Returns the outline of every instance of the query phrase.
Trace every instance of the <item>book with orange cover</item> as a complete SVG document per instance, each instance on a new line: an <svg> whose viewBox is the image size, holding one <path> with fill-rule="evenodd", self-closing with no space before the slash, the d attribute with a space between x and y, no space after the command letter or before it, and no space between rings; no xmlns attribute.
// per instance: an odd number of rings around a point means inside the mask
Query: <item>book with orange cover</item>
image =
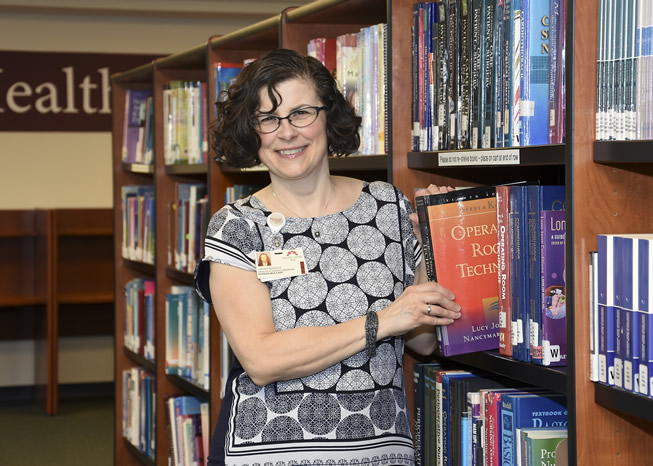
<svg viewBox="0 0 653 466"><path fill-rule="evenodd" d="M416 197L416 203L422 237L424 259L429 280L436 281L453 292L456 296L455 300L461 307L462 317L450 325L437 327L441 355L447 356L499 348L499 301L497 242L497 222L495 186L486 186L455 191L449 193Z"/></svg>

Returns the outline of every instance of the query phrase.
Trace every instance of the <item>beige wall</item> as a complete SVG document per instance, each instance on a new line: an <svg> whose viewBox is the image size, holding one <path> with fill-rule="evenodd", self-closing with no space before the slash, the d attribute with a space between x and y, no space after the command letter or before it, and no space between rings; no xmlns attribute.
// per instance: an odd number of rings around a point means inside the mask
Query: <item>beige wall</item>
<svg viewBox="0 0 653 466"><path fill-rule="evenodd" d="M108 3L92 0L82 3L96 6L80 12L68 7L76 2L62 0L42 2L32 0L27 2L0 0L0 50L165 54L180 52L204 43L211 35L221 35L264 19L237 14L224 18L214 12L204 15L195 13L190 15L146 13L131 16L124 12L99 13L92 9ZM15 209L71 207L112 207L111 133L5 133L0 127L0 209ZM105 338L89 339L60 339L60 382L86 382L109 381L113 379L113 340ZM34 344L28 341L0 342L0 386L31 385L34 381ZM225 3L240 3L246 11L248 1L216 2L190 2L216 8ZM282 10L284 2L266 2L265 8L278 7L277 13ZM47 7L31 8L24 5L39 3ZM5 91L0 74L0 91ZM64 9L56 9L58 3L64 4ZM149 5L143 0L131 2ZM261 12L261 7L248 10ZM179 3L163 0L165 4Z"/></svg>

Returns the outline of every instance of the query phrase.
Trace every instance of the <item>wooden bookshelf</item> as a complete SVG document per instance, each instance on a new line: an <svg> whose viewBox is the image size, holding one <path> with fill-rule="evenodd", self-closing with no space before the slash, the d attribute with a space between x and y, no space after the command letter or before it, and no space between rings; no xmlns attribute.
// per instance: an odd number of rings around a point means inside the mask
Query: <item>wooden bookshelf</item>
<svg viewBox="0 0 653 466"><path fill-rule="evenodd" d="M114 181L116 188L115 206L119 206L119 186L132 183L155 183L157 204L157 243L156 264L152 271L119 258L120 244L116 238L116 308L120 317L119 296L128 277L154 275L157 283L157 335L162 335L166 325L161 318L166 289L175 284L189 284L190 276L167 268L165 204L172 197L174 180L207 181L211 211L221 208L227 187L239 183L264 185L269 178L265 170L237 170L212 161L215 155L211 152L207 166L164 167L161 152L161 122L158 113L155 165L148 175L141 167L127 169L120 163L121 125L125 88L152 87L155 93L155 108L160 108L161 85L173 78L207 79L210 116L216 96L212 84L214 62L240 62L281 46L305 53L310 38L343 34L384 21L388 22L388 42L389 154L331 160L332 171L369 179L390 180L405 193L429 184L468 186L537 179L549 184L566 183L568 204L567 263L575 265L567 269L568 321L568 367L554 369L517 362L489 352L455 358L459 363L495 372L517 381L548 388L567 395L569 411L569 464L645 464L653 455L652 429L649 417L635 418L621 409L626 401L589 382L588 301L588 251L596 247L596 233L651 231L653 179L648 158L650 141L610 146L593 142L596 82L597 5L591 0L567 3L567 144L519 148L520 162L516 166L442 167L436 153L411 153L411 31L414 0L320 0L298 8L289 8L278 15L220 37L209 38L205 44L114 77ZM157 465L166 465L168 450L162 404L166 396L194 392L194 388L165 375L162 343L157 345ZM212 431L219 409L219 328L213 312L211 316L211 385L209 392ZM137 358L124 355L120 320L116 318L116 381L122 369L139 363ZM137 456L117 441L116 464L138 464ZM412 404L412 364L418 359L408 354L404 370L407 395ZM120 438L122 399L116 386L116 438ZM633 154L623 162L624 149ZM121 220L118 207L114 219Z"/></svg>

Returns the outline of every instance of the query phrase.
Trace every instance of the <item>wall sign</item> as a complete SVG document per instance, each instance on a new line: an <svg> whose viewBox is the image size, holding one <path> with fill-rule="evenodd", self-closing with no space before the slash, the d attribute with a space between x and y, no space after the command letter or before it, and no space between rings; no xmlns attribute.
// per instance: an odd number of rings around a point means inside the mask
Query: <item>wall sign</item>
<svg viewBox="0 0 653 466"><path fill-rule="evenodd" d="M32 131L36 132L53 131L61 132L112 131L111 105L111 75L151 62L157 56L149 55L120 54L0 51L0 131Z"/></svg>

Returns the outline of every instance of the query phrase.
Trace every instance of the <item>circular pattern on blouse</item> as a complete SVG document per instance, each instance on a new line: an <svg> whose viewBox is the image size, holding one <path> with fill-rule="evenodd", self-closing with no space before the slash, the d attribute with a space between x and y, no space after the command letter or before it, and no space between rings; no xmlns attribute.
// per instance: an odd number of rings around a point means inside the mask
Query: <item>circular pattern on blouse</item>
<svg viewBox="0 0 653 466"><path fill-rule="evenodd" d="M389 238L395 241L400 241L399 219L397 215L397 210L395 204L386 204L379 208L376 217L376 224L378 229Z"/></svg>
<svg viewBox="0 0 653 466"><path fill-rule="evenodd" d="M329 291L326 301L326 307L329 314L338 322L344 322L356 317L365 315L368 307L367 297L359 287L348 283L344 283L336 286Z"/></svg>
<svg viewBox="0 0 653 466"><path fill-rule="evenodd" d="M385 386L391 383L394 377L397 365L393 346L387 343L384 343L377 346L376 355L370 359L370 371L373 378L376 383L381 386Z"/></svg>
<svg viewBox="0 0 653 466"><path fill-rule="evenodd" d="M311 309L315 308L325 300L328 291L328 287L326 282L322 275L314 272L310 272L305 275L295 277L288 288L288 297L290 302L296 307L300 309Z"/></svg>
<svg viewBox="0 0 653 466"><path fill-rule="evenodd" d="M369 194L365 192L362 192L355 206L344 211L343 213L347 219L356 224L366 224L371 222L376 215L378 207L377 201Z"/></svg>
<svg viewBox="0 0 653 466"><path fill-rule="evenodd" d="M376 427L382 430L388 430L393 426L396 418L397 408L392 390L381 390L376 395L370 406L370 418Z"/></svg>
<svg viewBox="0 0 653 466"><path fill-rule="evenodd" d="M334 387L339 380L341 375L342 369L341 363L336 363L336 364L315 374L302 378L303 383L310 388L316 390L326 390Z"/></svg>
<svg viewBox="0 0 653 466"><path fill-rule="evenodd" d="M369 390L374 389L374 381L369 373L359 369L354 369L343 374L338 382L336 387L338 391L349 392Z"/></svg>
<svg viewBox="0 0 653 466"><path fill-rule="evenodd" d="M322 247L312 238L305 236L293 236L285 242L283 249L291 249L302 248L303 250L305 262L307 267L307 271L313 271L317 266L320 261L322 253Z"/></svg>
<svg viewBox="0 0 653 466"><path fill-rule="evenodd" d="M401 245L393 242L389 244L385 250L384 255L384 259L387 265L397 279L403 280L404 276L403 251Z"/></svg>
<svg viewBox="0 0 653 466"><path fill-rule="evenodd" d="M276 332L277 331L289 330L295 327L296 319L295 309L293 307L287 300L283 299L272 299L273 320Z"/></svg>
<svg viewBox="0 0 653 466"><path fill-rule="evenodd" d="M274 385L271 384L266 386L264 391L265 403L268 409L275 414L285 414L290 412L297 408L302 401L303 396L299 393L293 394L277 394Z"/></svg>
<svg viewBox="0 0 653 466"><path fill-rule="evenodd" d="M349 231L349 225L347 220L343 214L339 213L323 217L315 218L311 226L312 237L321 244L341 244L346 238Z"/></svg>
<svg viewBox="0 0 653 466"><path fill-rule="evenodd" d="M257 250L261 250L262 245L258 234L253 234L253 225L243 218L233 218L226 222L222 229L222 236L225 241L237 247L238 249L247 254Z"/></svg>
<svg viewBox="0 0 653 466"><path fill-rule="evenodd" d="M258 435L262 431L266 424L267 420L267 410L265 404L261 399L254 397L246 399L242 403L242 405L236 417L236 435L241 438L247 440L251 439Z"/></svg>
<svg viewBox="0 0 653 466"><path fill-rule="evenodd" d="M214 236L222 227L224 223L228 217L231 209L221 209L214 215L212 217L207 227L207 236Z"/></svg>
<svg viewBox="0 0 653 466"><path fill-rule="evenodd" d="M338 394L338 400L342 407L351 412L361 411L366 408L370 405L374 398L374 392L356 392L352 393Z"/></svg>
<svg viewBox="0 0 653 466"><path fill-rule="evenodd" d="M392 293L394 286L394 281L392 278L392 274L387 266L379 262L364 262L359 268L356 277L358 283L361 289L366 293L375 297L385 297Z"/></svg>
<svg viewBox="0 0 653 466"><path fill-rule="evenodd" d="M320 270L325 279L331 282L340 283L350 280L356 273L358 266L356 259L351 252L343 248L335 246L331 246L324 250L320 259Z"/></svg>
<svg viewBox="0 0 653 466"><path fill-rule="evenodd" d="M369 418L361 414L357 413L348 416L343 419L338 426L336 432L336 437L339 439L353 439L368 438L374 436L374 426Z"/></svg>
<svg viewBox="0 0 653 466"><path fill-rule="evenodd" d="M262 440L265 442L269 442L295 440L299 440L303 439L303 431L301 425L294 418L287 416L279 416L272 419L264 428L262 434Z"/></svg>
<svg viewBox="0 0 653 466"><path fill-rule="evenodd" d="M362 225L353 228L347 238L347 245L349 250L360 259L367 260L376 260L384 253L385 245L385 239L382 233L375 228L367 225Z"/></svg>
<svg viewBox="0 0 653 466"><path fill-rule="evenodd" d="M390 184L386 183L371 183L369 186L369 191L375 198L386 202L393 203L397 201L396 192L394 188Z"/></svg>
<svg viewBox="0 0 653 466"><path fill-rule="evenodd" d="M341 408L335 396L330 394L320 393L313 393L306 396L299 406L298 413L298 421L305 430L314 435L326 435L335 429L340 421L341 415Z"/></svg>

